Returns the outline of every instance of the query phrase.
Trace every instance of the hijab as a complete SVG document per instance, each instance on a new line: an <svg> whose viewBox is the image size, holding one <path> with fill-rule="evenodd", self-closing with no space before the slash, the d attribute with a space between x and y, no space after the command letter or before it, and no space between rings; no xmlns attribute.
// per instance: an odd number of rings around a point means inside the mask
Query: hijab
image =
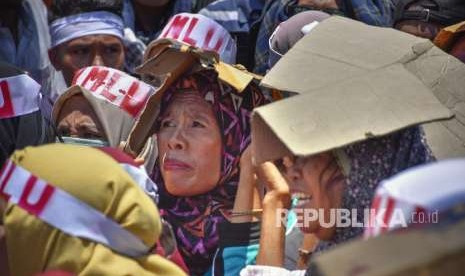
<svg viewBox="0 0 465 276"><path fill-rule="evenodd" d="M154 246L160 234L161 224L158 211L152 200L144 194L135 182L113 158L103 151L89 147L70 145L52 144L39 147L29 147L14 154L10 160L17 168L21 168L39 179L79 200L83 204L97 211L136 237L149 249ZM9 262L12 275L30 275L49 270L61 270L80 275L185 275L182 271L171 263L157 255L147 253L138 257L130 257L114 251L102 243L66 233L45 221L39 214L33 214L19 204L9 202L6 208L0 215L4 218ZM17 185L25 179L18 173L12 173L9 181L4 170L2 174L2 182L10 181L8 185ZM74 210L63 210L63 214L54 214L59 218Z"/></svg>
<svg viewBox="0 0 465 276"><path fill-rule="evenodd" d="M62 109L70 98L79 95L84 97L95 113L102 127L110 147L119 147L121 142L126 141L132 128L137 120L139 114L143 108L149 95L154 92L153 88L147 84L142 82L127 74L118 70L101 66L92 66L84 68L77 72L73 81L74 86L70 88L58 98L53 108L52 117L53 124L57 127L59 117ZM143 158L145 161L146 168L152 168L154 163L154 159L150 157L154 156L155 144L154 140L149 138L138 158ZM134 95L130 95L134 82L138 88ZM127 95L131 102L130 104L123 104ZM107 98L102 96L106 92L112 95ZM113 86L108 87L109 83L113 83ZM109 100L114 96L114 101ZM101 80L98 78L104 76Z"/></svg>
<svg viewBox="0 0 465 276"><path fill-rule="evenodd" d="M214 254L219 244L218 229L219 224L225 220L224 212L233 208L239 177L239 162L242 153L250 143L251 136L250 116L254 107L264 104L266 101L264 96L257 86L252 83L242 92L238 93L235 89L219 80L215 70L204 70L182 77L162 95L160 113L155 126L157 130L164 113L174 98L175 93L195 90L211 104L219 126L223 142L223 148L220 180L214 189L204 194L190 197L176 197L167 192L159 167L159 160L157 160L154 170L153 179L160 189L160 200L159 207L163 210L165 219L171 224L175 233L179 247L191 274L196 275L202 275L210 268Z"/></svg>
<svg viewBox="0 0 465 276"><path fill-rule="evenodd" d="M0 166L2 166L6 159L13 153L15 149L21 149L30 145L39 145L51 141L51 133L48 122L43 117L39 107L40 96L36 88L40 88L39 84L33 85L25 84L26 82L35 82L20 69L6 63L0 62L0 82L16 79L31 90L15 89L14 91L15 86L9 85L9 91L4 90L3 85L0 91L2 102L2 110L4 106L5 93L9 93L12 99L17 98L19 101L13 101L14 114L8 116L1 111L0 120Z"/></svg>
<svg viewBox="0 0 465 276"><path fill-rule="evenodd" d="M381 181L409 168L422 164L434 161L431 151L427 145L422 128L417 126L409 128L378 138L369 139L343 148L342 150L349 162L349 171L346 177L346 187L343 195L342 204L342 208L350 210L357 209L357 222L364 222L364 214L363 210L370 208L372 199L374 197L376 189ZM336 229L335 234L331 241L320 241L314 253L320 253L334 246L347 241L353 238L361 236L364 230L364 227L342 227ZM312 275L314 268L311 263L306 275Z"/></svg>

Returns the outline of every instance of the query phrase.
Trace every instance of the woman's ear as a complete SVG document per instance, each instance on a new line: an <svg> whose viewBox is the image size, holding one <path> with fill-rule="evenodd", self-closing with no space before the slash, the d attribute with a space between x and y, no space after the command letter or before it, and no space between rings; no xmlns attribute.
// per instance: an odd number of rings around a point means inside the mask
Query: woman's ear
<svg viewBox="0 0 465 276"><path fill-rule="evenodd" d="M57 46L53 48L48 50L48 55L51 62L53 66L57 71L61 71L61 60L59 56L59 49L57 49L61 46Z"/></svg>

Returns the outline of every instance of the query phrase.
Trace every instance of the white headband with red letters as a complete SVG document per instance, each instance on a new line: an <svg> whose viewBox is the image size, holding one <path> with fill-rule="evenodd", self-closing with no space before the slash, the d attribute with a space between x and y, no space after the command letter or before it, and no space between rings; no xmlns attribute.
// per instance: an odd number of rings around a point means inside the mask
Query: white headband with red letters
<svg viewBox="0 0 465 276"><path fill-rule="evenodd" d="M86 203L63 190L48 183L44 180L38 178L25 169L8 160L2 171L0 171L0 197L9 202L21 208L39 219L69 235L90 240L104 245L121 254L131 257L140 257L148 254L150 249L144 244L140 238L123 228L117 223ZM66 213L62 212L66 209Z"/></svg>
<svg viewBox="0 0 465 276"><path fill-rule="evenodd" d="M10 118L25 115L39 110L40 92L41 86L29 76L25 74L4 78L0 78L0 119Z"/></svg>
<svg viewBox="0 0 465 276"><path fill-rule="evenodd" d="M364 237L372 237L401 227L400 222L404 221L408 224L414 224L435 223L431 219L432 212L440 212L451 208L460 203L465 203L465 159L454 159L429 164L412 168L407 170L384 181L378 186L372 204L372 211L370 225L365 228Z"/></svg>
<svg viewBox="0 0 465 276"><path fill-rule="evenodd" d="M237 48L236 43L231 36L228 31L223 28L220 24L209 18L199 14L181 13L172 17L163 30L158 38L161 39L167 38L177 40L198 48L218 52L220 59L226 63L232 64L236 64L236 56Z"/></svg>
<svg viewBox="0 0 465 276"><path fill-rule="evenodd" d="M81 69L76 73L72 82L72 85L78 85L91 92L94 96L107 101L119 107L128 113L133 117L137 117L141 112L148 100L149 96L155 92L155 89L151 86L119 70L102 66L92 66Z"/></svg>

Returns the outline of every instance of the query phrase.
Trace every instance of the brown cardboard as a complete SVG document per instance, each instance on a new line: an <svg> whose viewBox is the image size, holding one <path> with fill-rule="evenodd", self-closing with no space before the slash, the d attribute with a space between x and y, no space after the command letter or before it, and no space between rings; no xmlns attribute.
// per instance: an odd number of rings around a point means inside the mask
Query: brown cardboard
<svg viewBox="0 0 465 276"><path fill-rule="evenodd" d="M438 47L447 52L450 51L451 48L459 34L463 34L465 31L465 21L464 21L457 24L443 28L435 38L434 40L434 44Z"/></svg>
<svg viewBox="0 0 465 276"><path fill-rule="evenodd" d="M455 276L461 276L465 270L465 240L463 236L465 229L465 220L456 224L434 229L412 230L408 232L392 233L367 240L357 240L339 246L315 258L315 264L320 276L345 275L370 276L394 276L421 275L438 276L442 275Z"/></svg>
<svg viewBox="0 0 465 276"><path fill-rule="evenodd" d="M254 145L256 161L261 162L281 158L285 150L294 155L310 155L338 148L373 137L378 137L415 124L432 121L439 119L449 118L451 114L417 78L405 69L402 65L396 64L349 79L320 88L268 105L255 109L252 121L252 138Z"/></svg>
<svg viewBox="0 0 465 276"><path fill-rule="evenodd" d="M442 125L427 129L428 143L434 144L434 154L441 159L454 155L465 156L465 124L465 77L465 65L433 45L430 41L391 29L370 26L350 19L334 16L322 22L296 44L268 73L262 81L262 85L276 89L304 94L295 99L290 99L257 109L253 120L260 116L266 127L283 143L283 147L293 154L312 154L350 144L370 137L383 135L412 125L452 117L437 101L433 108L432 99L427 99L421 93L434 94L441 103L451 109L455 117L452 121L436 123ZM369 87L385 92L381 110L363 110L355 104L353 97ZM268 160L281 157L282 149L275 150L262 141L256 141L257 154L263 155L257 159ZM302 127L307 129L316 124L318 129L305 134L300 131L291 131L282 118L286 119L295 129L299 128L295 121L301 120ZM408 101L416 111L411 114L405 110L385 105L394 104L400 106ZM323 100L334 101L325 108L314 105L315 100L321 105ZM340 98L329 99L325 94L330 91ZM421 97L425 102L415 102L412 97ZM255 137L260 137L262 129L259 125L259 132L255 131ZM372 101L373 108L379 106L381 102ZM428 101L431 108L424 108ZM398 72L387 72L388 68ZM332 112L325 112L329 107ZM446 128L448 132L439 131Z"/></svg>

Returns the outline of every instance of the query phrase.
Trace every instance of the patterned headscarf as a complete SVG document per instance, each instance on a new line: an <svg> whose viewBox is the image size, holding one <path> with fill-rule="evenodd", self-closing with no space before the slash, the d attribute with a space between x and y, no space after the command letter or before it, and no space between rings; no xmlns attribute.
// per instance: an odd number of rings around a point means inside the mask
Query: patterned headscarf
<svg viewBox="0 0 465 276"><path fill-rule="evenodd" d="M357 222L364 222L363 211L371 206L371 201L379 184L383 180L411 167L433 161L434 159L424 137L423 130L419 127L412 127L383 137L364 141L344 148L344 151L347 155L350 161L350 171L346 181L347 186L343 196L342 208L351 210L357 208ZM364 228L360 227L346 227L344 228L337 228L335 235L331 241L320 242L316 249L316 252L321 252L326 250L333 246L362 235ZM312 264L306 274L311 276L313 268Z"/></svg>
<svg viewBox="0 0 465 276"><path fill-rule="evenodd" d="M207 101L211 104L219 126L223 142L221 173L219 182L213 190L205 194L189 197L175 197L167 192L159 167L159 160L156 164L153 176L154 182L160 187L160 200L159 207L163 210L165 219L173 226L179 247L189 269L191 275L203 275L211 265L214 253L218 246L218 224L225 220L224 210L232 209L239 179L239 164L241 155L250 143L251 137L250 115L253 108L266 103L265 97L255 85L249 85L246 90L240 93L230 86L218 80L216 70L204 70L182 78L169 88L162 97L160 114L163 115L176 93L195 90ZM157 120L156 129L158 129L161 115Z"/></svg>

